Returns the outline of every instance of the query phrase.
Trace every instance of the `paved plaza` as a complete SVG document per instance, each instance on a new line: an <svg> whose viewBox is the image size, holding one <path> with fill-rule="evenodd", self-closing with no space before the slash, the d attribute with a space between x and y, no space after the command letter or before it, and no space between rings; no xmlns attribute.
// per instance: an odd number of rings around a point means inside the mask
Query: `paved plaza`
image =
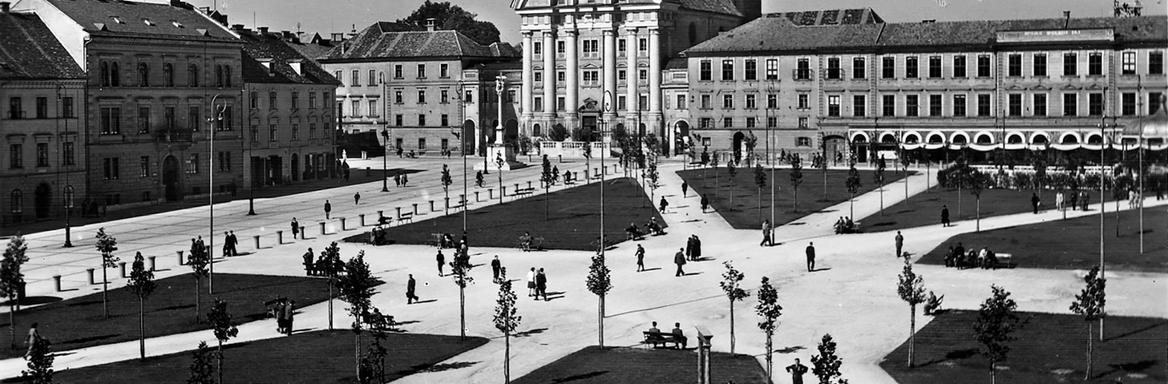
<svg viewBox="0 0 1168 384"><path fill-rule="evenodd" d="M716 213L702 213L696 196L681 197L680 163L666 162L660 166L662 187L656 191L671 203L663 216L670 228L667 235L620 244L607 252L614 287L606 300L605 343L611 346L637 346L651 321L667 324L679 322L687 333L701 325L713 332L713 351L729 352L728 304L719 286L725 260L746 273L745 287L753 291L763 275L774 281L784 310L775 338L776 366L786 366L796 356L807 362L824 333L834 335L844 362L844 377L855 383L894 383L878 363L908 337L906 307L896 294L896 277L903 265L893 254L893 232L834 235L833 224L849 207L846 201L777 228L776 247L758 247L758 230L735 230ZM420 210L428 211L428 201L444 196L439 181L441 163L448 163L457 188L461 190L461 161L391 160L389 167L421 170L410 178L410 186L383 193L379 182L315 191L292 196L256 201L257 216L246 216L247 200L214 205L216 251L226 230L234 230L241 241L241 255L216 261L215 272L303 276L300 256L309 247L318 250L360 230L357 215L366 213L369 226L378 212L419 203ZM207 206L74 228L74 248L62 248L62 230L28 234L30 262L24 267L30 296L75 297L100 290L89 284L86 269L98 266L99 255L93 248L93 233L100 227L119 239L118 255L125 259L135 252L157 257L159 278L189 273L187 266L177 266L176 250L189 249L191 236L209 236ZM550 301L533 301L521 293L518 307L524 321L511 343L513 379L596 343L595 298L584 286L590 252L557 250L525 253L516 248L476 248L472 237L470 253L473 264L485 264L497 254L508 271L525 271L533 266L547 271ZM343 260L363 249L375 275L385 281L372 303L396 318L409 333L458 335L458 289L449 277L438 277L434 264L435 247L422 245L363 246L341 242ZM945 308L976 309L994 283L1010 290L1021 311L1063 313L1080 287L1084 271L1035 269L959 270L924 264L915 266L929 288L945 296ZM503 339L491 321L497 291L485 267L472 270L476 281L466 289L467 335L489 337L491 342L444 361L456 368L412 374L397 383L496 382L501 378ZM1162 273L1108 271L1108 315L1168 318L1168 296ZM83 348L58 354L54 367L59 370L137 359L137 341ZM951 236L973 231L972 221L962 221L947 229L934 225L903 230L906 252L918 258ZM752 297L737 305L737 352L764 358L763 335L755 326ZM215 342L208 330L147 339L147 354L160 355L190 350L200 341ZM982 231L1062 219L1062 213L1049 211L982 218ZM673 277L672 255L693 233L703 238L704 260L686 265L686 277ZM902 200L905 181L912 196L926 190L924 172L885 186L885 206ZM296 329L317 330L328 328L325 302L302 308ZM279 337L269 319L242 324L236 343ZM856 197L854 216L861 219L878 212L878 190ZM276 244L275 230L285 230L293 216L308 228L308 240L292 240L286 231L284 244ZM538 179L538 166L504 172L504 185ZM422 304L405 305L405 275L414 274ZM817 272L806 272L802 251L810 241L817 247ZM26 363L21 358L0 361L0 372L7 377L17 376ZM646 272L635 272L634 251L638 243L646 248ZM333 320L341 329L351 322L342 310L335 311ZM584 162L556 163L561 170L583 171ZM121 287L126 281L111 269L111 287ZM1166 209L1168 202L1148 200L1148 209ZM41 323L41 333L52 339L53 323ZM497 200L472 201L470 209L496 204ZM324 220L324 200L332 202L331 220ZM1089 212L1073 211L1068 217L1098 214L1096 203ZM64 292L55 292L54 275L61 275ZM439 212L421 212L416 221L438 216ZM918 330L928 324L930 317L918 316ZM353 205L353 193L362 194L360 205ZM254 235L260 235L260 249L254 249ZM487 185L498 184L492 171ZM370 159L367 164L380 166L381 159ZM339 217L346 217L346 228L341 230ZM788 381L776 370L776 382ZM522 272L512 272L510 277L522 279Z"/></svg>

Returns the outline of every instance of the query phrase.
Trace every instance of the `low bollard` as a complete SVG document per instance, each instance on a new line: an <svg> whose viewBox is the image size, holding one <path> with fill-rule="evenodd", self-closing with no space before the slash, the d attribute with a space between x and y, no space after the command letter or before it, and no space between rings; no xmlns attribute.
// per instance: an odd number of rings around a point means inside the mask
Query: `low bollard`
<svg viewBox="0 0 1168 384"><path fill-rule="evenodd" d="M516 183L514 184L513 193L517 192L520 188L519 187L519 183Z"/></svg>
<svg viewBox="0 0 1168 384"><path fill-rule="evenodd" d="M54 275L53 278L54 279L56 292L61 292L64 290L62 289L61 276L59 275Z"/></svg>
<svg viewBox="0 0 1168 384"><path fill-rule="evenodd" d="M401 217L401 207L395 207L396 211L397 219L400 223Z"/></svg>
<svg viewBox="0 0 1168 384"><path fill-rule="evenodd" d="M122 261L124 262L119 262L120 271L121 277L125 278L128 277L126 267L126 262Z"/></svg>
<svg viewBox="0 0 1168 384"><path fill-rule="evenodd" d="M282 245L283 243L283 232L282 230L278 230L276 231L278 240L278 245Z"/></svg>
<svg viewBox="0 0 1168 384"><path fill-rule="evenodd" d="M156 256L150 256L148 257L149 261L149 270L153 272L154 271L156 271Z"/></svg>
<svg viewBox="0 0 1168 384"><path fill-rule="evenodd" d="M416 215L418 214L418 210L417 208L418 204L417 203L413 203L412 205L413 209L413 214Z"/></svg>
<svg viewBox="0 0 1168 384"><path fill-rule="evenodd" d="M340 219L341 225L341 231L347 230L346 229L346 219L345 217L341 217Z"/></svg>
<svg viewBox="0 0 1168 384"><path fill-rule="evenodd" d="M533 189L532 185L532 181L528 180L530 181L527 181L527 188L529 189Z"/></svg>
<svg viewBox="0 0 1168 384"><path fill-rule="evenodd" d="M506 188L505 186L501 186L500 189L501 189L500 196L502 197L506 197Z"/></svg>
<svg viewBox="0 0 1168 384"><path fill-rule="evenodd" d="M320 222L319 225L320 229L320 233L322 236L326 234L326 222Z"/></svg>
<svg viewBox="0 0 1168 384"><path fill-rule="evenodd" d="M87 268L88 275L89 279L89 283L90 285L94 285L96 284L95 275L95 269L93 268Z"/></svg>
<svg viewBox="0 0 1168 384"><path fill-rule="evenodd" d="M459 203L462 207L462 209L466 209L468 205L469 205L465 194L459 194L460 198Z"/></svg>
<svg viewBox="0 0 1168 384"><path fill-rule="evenodd" d="M429 211L431 212L435 211L434 204L434 200L429 200Z"/></svg>
<svg viewBox="0 0 1168 384"><path fill-rule="evenodd" d="M476 203L479 202L480 202L480 193L479 191L475 191Z"/></svg>
<svg viewBox="0 0 1168 384"><path fill-rule="evenodd" d="M493 189L491 188L488 189L489 195L489 199L493 200L494 198L493 193Z"/></svg>
<svg viewBox="0 0 1168 384"><path fill-rule="evenodd" d="M178 258L178 265L185 265L185 263L183 259L183 255L184 251L180 250L178 251L176 251Z"/></svg>
<svg viewBox="0 0 1168 384"><path fill-rule="evenodd" d="M365 220L365 214L359 214L359 222L361 227L363 227L366 225Z"/></svg>
<svg viewBox="0 0 1168 384"><path fill-rule="evenodd" d="M563 162L562 158L562 154L561 154L559 155L558 156L558 162L561 163Z"/></svg>
<svg viewBox="0 0 1168 384"><path fill-rule="evenodd" d="M306 233L306 226L300 226L299 231L299 232L301 236L301 240L307 239L306 238L307 234Z"/></svg>
<svg viewBox="0 0 1168 384"><path fill-rule="evenodd" d="M260 235L254 235L253 237L255 249L257 250L261 249L260 239Z"/></svg>

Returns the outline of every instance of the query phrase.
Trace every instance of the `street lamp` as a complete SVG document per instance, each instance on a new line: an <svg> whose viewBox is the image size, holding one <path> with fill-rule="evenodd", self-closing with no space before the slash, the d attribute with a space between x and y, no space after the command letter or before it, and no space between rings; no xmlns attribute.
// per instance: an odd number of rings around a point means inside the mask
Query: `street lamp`
<svg viewBox="0 0 1168 384"><path fill-rule="evenodd" d="M73 188L70 183L67 183L64 192L65 230L65 241L63 247L68 248L73 247L71 240L70 212L73 205ZM56 94L58 105L58 116L67 118L65 119L60 119L64 124L66 137L68 133L68 119L72 116L62 116L61 112L63 109L62 86L58 85L56 89ZM60 175L60 169L57 170L58 179ZM60 152L62 157L64 155L63 148ZM64 165L63 160L60 164Z"/></svg>
<svg viewBox="0 0 1168 384"><path fill-rule="evenodd" d="M388 124L383 127L383 131L381 132L383 139L383 172L381 177L383 182L383 187L382 192L388 192L388 188L387 167L387 160L389 153L389 141Z"/></svg>
<svg viewBox="0 0 1168 384"><path fill-rule="evenodd" d="M605 154L608 149L605 144L605 135L608 133L607 128L607 122L602 118L600 122L602 128L600 129L601 139L600 174L601 178L600 183L600 227L599 242L598 246L600 251L601 260L604 260L605 250L605 242L604 211L605 213L604 185L606 170L604 162ZM608 114L611 110L611 105L609 101L612 97L611 90L604 90L605 97L602 101L603 114Z"/></svg>
<svg viewBox="0 0 1168 384"><path fill-rule="evenodd" d="M215 103L220 94L216 94L211 100L210 104L213 115L208 118L209 128L208 133L209 157L208 179L209 221L210 233L208 240L208 247L206 251L209 256L208 292L213 294L213 255L215 230L214 229L214 160L215 156L214 147L214 136L216 128L215 121L222 121L223 115L227 108L227 104L221 105L216 109Z"/></svg>

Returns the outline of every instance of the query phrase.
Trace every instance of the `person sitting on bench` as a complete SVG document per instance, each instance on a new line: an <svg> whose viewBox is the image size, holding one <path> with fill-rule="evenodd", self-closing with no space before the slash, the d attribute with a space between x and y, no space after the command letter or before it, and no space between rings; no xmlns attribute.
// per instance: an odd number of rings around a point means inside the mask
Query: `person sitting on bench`
<svg viewBox="0 0 1168 384"><path fill-rule="evenodd" d="M659 235L663 234L662 229L655 219L655 217L651 217L649 221L646 226L648 232L654 235Z"/></svg>
<svg viewBox="0 0 1168 384"><path fill-rule="evenodd" d="M651 323L651 327L648 331L648 332L653 333L660 333L660 331L657 327L657 323L656 321L652 321Z"/></svg>
<svg viewBox="0 0 1168 384"><path fill-rule="evenodd" d="M524 234L520 236L520 245L522 250L526 252L532 250L532 238L529 232L524 232Z"/></svg>
<svg viewBox="0 0 1168 384"><path fill-rule="evenodd" d="M384 226L389 225L391 219L389 217L385 216L380 216L378 220L378 225L380 225Z"/></svg>
<svg viewBox="0 0 1168 384"><path fill-rule="evenodd" d="M680 323L675 323L675 328L671 332L680 344L681 349L686 349L687 340L686 336L684 336L683 332L680 328Z"/></svg>
<svg viewBox="0 0 1168 384"><path fill-rule="evenodd" d="M627 238L630 240L635 240L641 237L641 233L637 225L631 222L629 226L626 228Z"/></svg>

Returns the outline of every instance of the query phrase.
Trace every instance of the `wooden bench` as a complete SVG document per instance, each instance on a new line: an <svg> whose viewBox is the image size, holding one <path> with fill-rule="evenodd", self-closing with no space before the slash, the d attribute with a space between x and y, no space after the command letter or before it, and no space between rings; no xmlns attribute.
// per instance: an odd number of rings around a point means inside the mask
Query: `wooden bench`
<svg viewBox="0 0 1168 384"><path fill-rule="evenodd" d="M406 213L401 213L398 219L399 222L411 222L412 224L413 212L404 212Z"/></svg>
<svg viewBox="0 0 1168 384"><path fill-rule="evenodd" d="M449 208L457 210L460 209L465 209L467 205L467 201L465 200L460 200L454 205Z"/></svg>
<svg viewBox="0 0 1168 384"><path fill-rule="evenodd" d="M519 196L523 196L530 195L534 193L534 188L521 188L514 191L513 195Z"/></svg>
<svg viewBox="0 0 1168 384"><path fill-rule="evenodd" d="M674 348L681 349L686 340L685 336L678 336L671 333L667 333L644 331L644 339L642 343L649 345L655 348L659 347L664 348L670 343L674 344Z"/></svg>
<svg viewBox="0 0 1168 384"><path fill-rule="evenodd" d="M1009 253L996 253L995 256L997 260L997 265L994 266L994 268L1012 268L1016 266L1013 255Z"/></svg>

